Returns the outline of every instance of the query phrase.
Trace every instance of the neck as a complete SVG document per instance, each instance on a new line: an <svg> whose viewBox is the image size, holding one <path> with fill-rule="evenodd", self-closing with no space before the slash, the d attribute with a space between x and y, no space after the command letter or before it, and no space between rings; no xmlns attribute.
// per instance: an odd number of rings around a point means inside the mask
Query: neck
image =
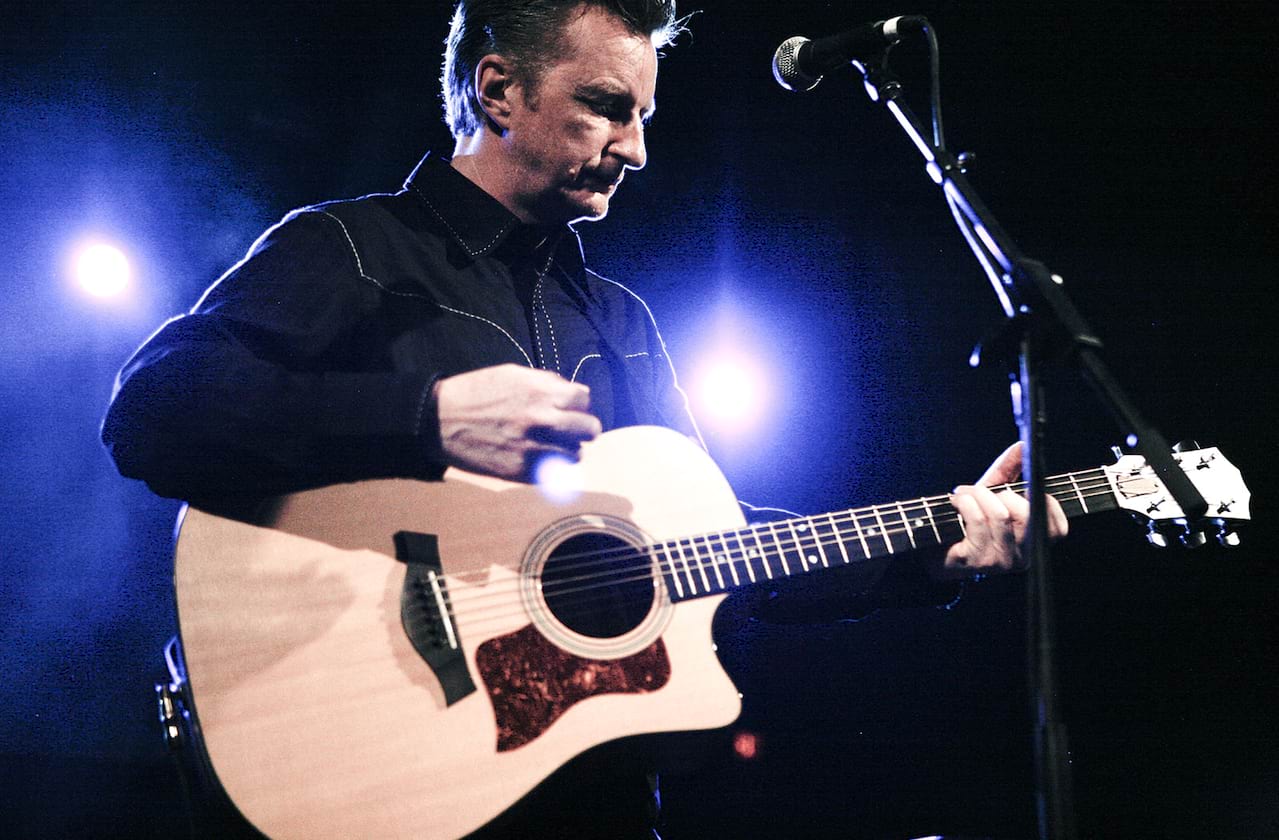
<svg viewBox="0 0 1279 840"><path fill-rule="evenodd" d="M769 580L814 572L923 548L944 546L964 538L963 523L947 496L936 496L750 526L746 528L679 539L650 547L663 569L671 599L677 601L717 594ZM1060 502L1068 517L1117 508L1107 475L1103 468L1049 477L1046 490ZM1023 491L1020 483L991 489Z"/></svg>
<svg viewBox="0 0 1279 840"><path fill-rule="evenodd" d="M456 170L499 202L522 222L526 224L537 224L538 220L528 210L515 200L515 191L509 186L515 182L508 160L500 153L499 138L486 130L470 136L458 138L455 144L451 165Z"/></svg>

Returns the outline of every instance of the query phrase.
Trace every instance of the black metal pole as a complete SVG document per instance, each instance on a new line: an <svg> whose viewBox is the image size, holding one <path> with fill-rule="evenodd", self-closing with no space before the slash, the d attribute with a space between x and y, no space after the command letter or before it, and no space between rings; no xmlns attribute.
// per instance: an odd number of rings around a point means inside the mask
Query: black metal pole
<svg viewBox="0 0 1279 840"><path fill-rule="evenodd" d="M1027 565L1026 585L1027 607L1027 669L1037 787L1035 792L1038 835L1043 840L1074 840L1076 835L1066 727L1059 711L1056 681L1054 607L1052 599L1052 556L1047 524L1047 497L1042 491L1046 475L1043 455L1047 429L1047 412L1038 372L1043 350L1032 319L1021 337L1015 403L1023 447L1023 476L1027 482L1030 517L1021 553Z"/></svg>

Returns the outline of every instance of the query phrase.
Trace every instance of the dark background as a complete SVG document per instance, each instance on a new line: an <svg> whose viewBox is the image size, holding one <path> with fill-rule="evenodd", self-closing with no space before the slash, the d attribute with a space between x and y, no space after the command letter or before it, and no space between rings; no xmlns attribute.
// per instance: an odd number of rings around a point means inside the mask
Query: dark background
<svg viewBox="0 0 1279 840"><path fill-rule="evenodd" d="M584 227L590 261L649 300L686 382L724 334L769 373L769 399L757 424L741 431L706 423L708 442L743 498L812 512L934 492L974 478L1014 434L1002 369L966 367L969 349L1000 321L996 303L913 150L849 70L804 96L781 91L768 73L773 47L796 32L817 36L900 12L927 13L941 37L943 99L951 148L976 152L973 183L1022 248L1068 278L1068 289L1107 344L1106 356L1144 413L1168 436L1220 445L1251 483L1255 524L1238 550L1154 551L1123 515L1080 520L1056 553L1063 710L1070 728L1078 817L1083 837L1237 838L1279 835L1279 754L1274 503L1272 284L1279 202L1273 162L1277 43L1270 5L1259 2L1065 3L923 2L907 9L871 2L705 0L687 38L664 59L646 172L629 177L607 222ZM0 463L4 463L0 605L0 836L161 837L183 827L183 805L154 721L151 683L161 677L159 647L174 631L169 537L176 506L117 476L95 438L117 367L161 320L182 310L271 223L298 204L395 188L426 148L449 151L435 90L446 3L49 3L8 10L0 39L0 213L7 271L0 281ZM860 622L784 628L757 621L731 602L718 623L722 654L746 696L743 719L696 750L676 739L664 784L670 837L908 837L942 832L1024 839L1034 835L1020 578L984 581L951 610L884 611ZM1102 464L1122 435L1082 381L1065 372L1049 381L1053 471ZM136 266L132 295L108 305L77 295L67 275L73 245L90 232L122 242ZM893 60L923 114L924 50L905 43ZM747 762L729 748L735 731L756 733L760 752Z"/></svg>

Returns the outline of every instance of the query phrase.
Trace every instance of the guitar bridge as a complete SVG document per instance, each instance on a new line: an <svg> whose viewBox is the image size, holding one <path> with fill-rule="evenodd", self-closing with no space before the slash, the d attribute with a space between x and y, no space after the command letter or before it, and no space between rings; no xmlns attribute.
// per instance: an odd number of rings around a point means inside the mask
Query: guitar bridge
<svg viewBox="0 0 1279 840"><path fill-rule="evenodd" d="M401 530L394 535L397 559L406 564L406 575L401 594L401 623L414 648L435 674L444 692L446 705L452 705L475 691L476 687L468 671L448 596L447 584L443 577L436 535Z"/></svg>

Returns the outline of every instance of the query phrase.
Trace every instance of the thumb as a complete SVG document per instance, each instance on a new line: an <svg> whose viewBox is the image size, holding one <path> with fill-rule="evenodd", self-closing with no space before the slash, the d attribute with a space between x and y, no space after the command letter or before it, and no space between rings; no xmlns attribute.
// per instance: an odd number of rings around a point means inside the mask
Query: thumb
<svg viewBox="0 0 1279 840"><path fill-rule="evenodd" d="M1017 480L1022 474L1022 444L1019 440L1010 446L992 463L979 480L977 484L988 487L1010 482Z"/></svg>

